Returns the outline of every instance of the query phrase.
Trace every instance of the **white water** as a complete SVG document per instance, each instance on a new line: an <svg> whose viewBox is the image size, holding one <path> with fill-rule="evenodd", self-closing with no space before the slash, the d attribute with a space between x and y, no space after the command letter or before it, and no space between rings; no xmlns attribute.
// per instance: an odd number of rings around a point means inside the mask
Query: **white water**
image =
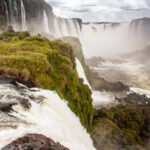
<svg viewBox="0 0 150 150"><path fill-rule="evenodd" d="M9 0L9 5L10 15L11 23L13 24L15 21L14 15L13 6L12 7L13 3L12 0Z"/></svg>
<svg viewBox="0 0 150 150"><path fill-rule="evenodd" d="M101 78L103 78L108 81L113 82L117 82L119 81L123 83L132 87L136 87L147 88L149 87L149 72L147 66L138 62L131 60L127 61L129 62L124 61L122 62L113 62L109 61L101 62L98 67L92 67L93 70L98 73Z"/></svg>
<svg viewBox="0 0 150 150"><path fill-rule="evenodd" d="M79 77L84 79L84 84L87 84L92 91L93 105L95 108L99 108L99 106L100 106L104 105L103 106L112 103L110 104L115 103L116 103L115 100L114 96L110 93L106 92L95 91L93 90L92 89L87 79L83 68L82 65L78 59L76 57L76 62L78 75Z"/></svg>
<svg viewBox="0 0 150 150"><path fill-rule="evenodd" d="M146 40L143 36L147 36L145 35L147 34L142 34L143 33L143 27L145 30L145 25L146 24L139 20L139 24L134 22L133 24L133 28L131 29L130 25L132 24L128 23L123 23L119 24L107 23L95 24L97 23L81 24L79 23L77 19L72 19L62 18L55 16L52 11L48 14L44 12L44 18L40 18L40 16L36 17L35 22L30 22L30 26L32 26L33 27L29 30L35 29L39 29L33 32L36 33L43 33L43 31L50 34L55 35L56 38L60 38L64 36L71 36L79 38L82 44L84 52L85 57L98 56L111 57L116 55L133 51L143 48L145 45L145 41L147 45L147 38ZM16 15L18 14L18 10L16 6L16 0L9 0L10 20L10 24L13 25L14 29L20 29L18 28L17 28ZM26 24L26 14L23 2L24 1L20 0L21 2L21 12L22 30L26 30L27 29ZM43 20L43 23L41 24L38 23L38 18ZM82 29L80 29L80 25L82 26ZM139 30L138 31L134 30L135 29ZM136 34L137 31L137 35Z"/></svg>
<svg viewBox="0 0 150 150"><path fill-rule="evenodd" d="M20 26L17 22L16 16L20 15L19 14L19 13L16 0L9 0L8 3L9 3L9 7L7 5L8 10L9 9L9 14L8 12L9 16L8 18L10 18L9 25L12 25L14 29L14 30L19 31L17 30L21 30L20 27Z"/></svg>
<svg viewBox="0 0 150 150"><path fill-rule="evenodd" d="M44 27L43 27L45 31L43 32L47 33L50 33L48 24L48 20L47 15L45 9L44 11L44 16L43 21L44 23Z"/></svg>
<svg viewBox="0 0 150 150"><path fill-rule="evenodd" d="M138 93L142 95L146 95L149 99L150 97L150 90L147 90L139 88L132 87L130 88L131 92L133 92Z"/></svg>
<svg viewBox="0 0 150 150"><path fill-rule="evenodd" d="M76 57L76 67L78 74L78 75L81 79L82 77L84 81L84 84L88 85L90 88L91 90L91 87L87 79L83 68L82 65L78 59Z"/></svg>
<svg viewBox="0 0 150 150"><path fill-rule="evenodd" d="M23 31L27 30L26 23L26 14L23 2L24 1L20 0L21 2L21 12L22 26L22 31Z"/></svg>
<svg viewBox="0 0 150 150"><path fill-rule="evenodd" d="M65 146L71 150L95 150L89 135L86 131L81 124L79 120L75 115L69 108L66 101L61 99L60 98L56 93L56 92L46 90L38 89L31 89L35 91L29 91L27 88L25 91L25 95L24 97L29 99L29 102L30 100L32 106L31 106L30 110L25 110L21 105L13 106L13 108L17 113L14 112L10 114L18 118L27 122L27 124L19 122L18 121L18 125L19 125L17 129L9 128L0 128L0 148L8 144L19 137L21 137L28 133L37 133L42 134ZM16 96L23 97L21 93L20 93L12 86L8 84L5 85L1 84L0 87L1 94L2 94L6 95L1 99L6 102L10 101L5 97L10 94ZM33 100L27 97L27 95L31 95L37 98L34 102ZM40 102L38 102L38 98L39 96L43 96L44 98L45 99Z"/></svg>
<svg viewBox="0 0 150 150"><path fill-rule="evenodd" d="M140 39L134 34L136 33L131 34L130 27L130 23L124 23L120 24L120 26L113 27L111 23L109 24L97 24L92 23L88 24L83 24L82 31L82 44L83 44L86 56L87 57L98 56L102 56L107 58L116 56L116 55L134 51L144 47L143 43L141 41L141 37ZM93 52L94 50L94 54Z"/></svg>
<svg viewBox="0 0 150 150"><path fill-rule="evenodd" d="M7 28L9 25L9 19L8 8L6 2L4 0L4 3L6 10L7 22Z"/></svg>

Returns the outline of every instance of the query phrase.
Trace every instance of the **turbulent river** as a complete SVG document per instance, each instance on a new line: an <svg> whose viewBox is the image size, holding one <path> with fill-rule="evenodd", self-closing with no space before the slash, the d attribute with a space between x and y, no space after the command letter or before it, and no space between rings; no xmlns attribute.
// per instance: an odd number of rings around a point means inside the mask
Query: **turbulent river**
<svg viewBox="0 0 150 150"><path fill-rule="evenodd" d="M0 111L0 148L1 148L18 138L23 136L28 133L39 133L51 138L55 141L63 145L72 150L94 150L91 138L86 131L82 126L79 120L75 115L69 108L65 100L60 99L56 92L52 91L35 88L27 88L26 86L19 84L16 86L9 83L0 83L0 104L4 104L17 103L13 106L13 110L9 113L5 113Z"/></svg>

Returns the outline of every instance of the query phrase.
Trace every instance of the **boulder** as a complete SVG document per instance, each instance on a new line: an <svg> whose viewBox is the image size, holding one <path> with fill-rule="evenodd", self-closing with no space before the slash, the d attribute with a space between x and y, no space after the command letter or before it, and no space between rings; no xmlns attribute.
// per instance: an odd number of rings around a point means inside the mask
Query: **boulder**
<svg viewBox="0 0 150 150"><path fill-rule="evenodd" d="M28 134L23 137L19 138L3 148L1 149L4 150L68 150L70 149L66 148L60 144L56 142L55 143L52 139L48 138L47 137L40 134Z"/></svg>

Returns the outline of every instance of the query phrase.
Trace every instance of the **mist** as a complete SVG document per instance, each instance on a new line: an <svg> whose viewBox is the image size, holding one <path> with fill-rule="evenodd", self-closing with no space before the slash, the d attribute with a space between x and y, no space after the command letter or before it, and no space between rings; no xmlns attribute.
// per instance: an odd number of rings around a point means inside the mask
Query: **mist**
<svg viewBox="0 0 150 150"><path fill-rule="evenodd" d="M116 56L128 53L131 53L135 51L143 49L149 43L150 39L150 27L149 29L150 23L150 19L143 19L135 20L129 23L95 23L83 24L82 35L82 42L85 56L89 58L90 57L95 56L99 56L107 58L117 57Z"/></svg>

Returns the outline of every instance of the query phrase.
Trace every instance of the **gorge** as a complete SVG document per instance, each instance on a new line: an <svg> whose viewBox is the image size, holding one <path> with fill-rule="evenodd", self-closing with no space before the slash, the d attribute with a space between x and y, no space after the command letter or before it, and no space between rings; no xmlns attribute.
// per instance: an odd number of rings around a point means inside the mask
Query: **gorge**
<svg viewBox="0 0 150 150"><path fill-rule="evenodd" d="M149 150L150 136L150 99L149 68L150 18L135 19L130 22L84 22L78 18L62 18L54 14L53 9L45 0L0 0L0 149L5 150L22 150L35 148L45 150L51 149L58 150L124 150Z"/></svg>

